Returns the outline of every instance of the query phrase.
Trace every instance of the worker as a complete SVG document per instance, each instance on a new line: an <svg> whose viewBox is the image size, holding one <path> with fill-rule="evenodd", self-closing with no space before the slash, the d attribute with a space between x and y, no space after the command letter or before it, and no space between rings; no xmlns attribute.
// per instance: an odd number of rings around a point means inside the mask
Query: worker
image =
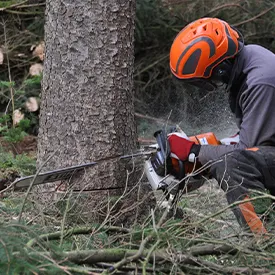
<svg viewBox="0 0 275 275"><path fill-rule="evenodd" d="M228 93L230 107L235 116L239 132L239 142L233 145L222 145L218 146L208 145L198 145L187 139L179 133L173 133L167 136L171 151L171 157L185 161L197 161L203 165L212 161L210 172L225 192L228 203L234 205L233 211L240 225L244 226L257 235L268 233L265 225L255 211L254 202L250 198L250 190L264 191L269 190L271 195L275 196L275 55L267 49L258 45L245 45L241 33L226 22L217 18L202 18L191 23L181 30L172 43L170 54L170 68L173 75L183 83L189 83L210 92L223 85Z"/></svg>

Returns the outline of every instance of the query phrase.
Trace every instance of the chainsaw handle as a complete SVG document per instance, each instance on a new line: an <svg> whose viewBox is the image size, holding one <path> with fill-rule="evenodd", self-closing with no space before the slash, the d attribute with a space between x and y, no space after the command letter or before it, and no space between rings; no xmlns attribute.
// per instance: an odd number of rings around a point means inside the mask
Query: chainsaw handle
<svg viewBox="0 0 275 275"><path fill-rule="evenodd" d="M166 134L164 130L159 130L154 133L154 138L155 136L158 145L158 149L154 156L152 157L151 162L154 169L156 173L160 176L166 176L168 172L167 165L168 156L170 156L170 148L168 143L167 142Z"/></svg>
<svg viewBox="0 0 275 275"><path fill-rule="evenodd" d="M161 153L163 155L164 159L165 160L170 154L170 147L168 142L167 141L167 135L165 131L163 130L159 130L154 133L154 137L155 137Z"/></svg>
<svg viewBox="0 0 275 275"><path fill-rule="evenodd" d="M167 173L171 173L173 169L172 167L172 163L170 155L171 153L169 143L167 140L167 132L164 130L159 130L154 133L154 136L156 139L159 149L154 158L152 162L154 168L157 174L161 176L166 176ZM185 176L185 166L183 161L179 160L178 159L179 170L176 176L180 180L184 178ZM168 132L176 132L176 128L174 127Z"/></svg>

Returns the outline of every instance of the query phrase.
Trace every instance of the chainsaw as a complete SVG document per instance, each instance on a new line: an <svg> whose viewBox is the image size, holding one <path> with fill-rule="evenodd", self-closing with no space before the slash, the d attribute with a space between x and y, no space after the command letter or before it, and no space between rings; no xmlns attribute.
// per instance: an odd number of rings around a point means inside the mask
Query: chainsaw
<svg viewBox="0 0 275 275"><path fill-rule="evenodd" d="M199 169L201 165L195 162L177 160L177 168L175 169L170 156L170 149L169 144L167 141L167 134L175 132L180 132L186 138L200 145L217 145L221 144L212 132L201 134L195 136L187 137L186 134L176 128L172 128L170 131L160 130L154 133L157 143L155 147L157 151L153 156L145 161L145 172L148 180L153 190L162 190L164 193L167 200L172 207L180 197L180 192L189 192L199 188L204 183L207 172L207 169L201 171ZM200 173L196 172L200 171Z"/></svg>
<svg viewBox="0 0 275 275"><path fill-rule="evenodd" d="M169 145L167 141L167 134L179 131L175 126L168 131L164 130L155 131L154 136L157 142L158 143L148 146L149 151L140 151L134 154L106 158L80 165L63 168L20 178L11 183L10 186L1 192L12 188L16 190L36 185L70 179L74 174L89 167L99 164L100 162L112 159L128 159L142 156L146 158L144 165L145 173L150 184L153 190L161 190L166 194L168 200L170 193L173 197L181 190L191 191L198 188L203 184L204 180L200 174L194 173L200 164L178 161L178 169L175 171L171 162ZM219 141L212 132L210 132L189 137L185 136L197 144L204 145L210 144L208 145L230 144L238 142L238 135Z"/></svg>
<svg viewBox="0 0 275 275"><path fill-rule="evenodd" d="M170 131L160 130L154 133L154 137L156 138L157 144L150 146L156 148L156 153L150 158L145 161L145 172L148 180L153 190L162 190L168 203L168 207L176 209L179 200L182 194L191 192L197 189L203 185L205 181L205 179L210 177L208 166L202 167L200 163L195 161L194 162L188 161L183 162L180 160L175 160L178 162L178 166L176 170L172 164L170 153L169 143L167 141L167 134L175 132L180 132L182 136L199 145L211 145L215 146L223 144L224 145L228 145L237 144L239 141L239 134L226 138L218 140L213 132L205 133L188 137L182 130L176 127L170 129ZM161 205L166 207L167 205L162 202ZM192 159L196 158L189 158Z"/></svg>

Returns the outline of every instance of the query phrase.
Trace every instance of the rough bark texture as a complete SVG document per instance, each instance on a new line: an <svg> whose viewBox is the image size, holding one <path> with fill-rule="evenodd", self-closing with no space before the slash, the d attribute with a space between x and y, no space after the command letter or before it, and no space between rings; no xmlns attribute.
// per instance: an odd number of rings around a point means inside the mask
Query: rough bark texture
<svg viewBox="0 0 275 275"><path fill-rule="evenodd" d="M59 156L52 159L47 166L51 167L55 166L62 167L73 164L82 163L92 160L129 152L136 147L136 134L134 126L134 122L132 84L133 63L134 1L70 1L61 0L57 1L47 1L45 33L46 51L40 123L39 142L38 148L40 161L51 154L59 147Z"/></svg>
<svg viewBox="0 0 275 275"><path fill-rule="evenodd" d="M130 153L136 149L137 143L136 128L134 122L133 93L133 74L134 44L133 46L135 1L129 0L90 1L86 0L47 0L46 5L46 20L45 33L46 51L42 95L38 149L38 166L57 150L53 157L44 165L43 170L60 168L96 160ZM88 190L95 189L124 187L126 179L126 167L124 163L116 161L106 161L95 167L88 170L84 179L75 183L75 188ZM102 201L103 196L111 191L102 191L97 195L93 193L93 201L97 196ZM121 194L124 189L117 189L116 194Z"/></svg>

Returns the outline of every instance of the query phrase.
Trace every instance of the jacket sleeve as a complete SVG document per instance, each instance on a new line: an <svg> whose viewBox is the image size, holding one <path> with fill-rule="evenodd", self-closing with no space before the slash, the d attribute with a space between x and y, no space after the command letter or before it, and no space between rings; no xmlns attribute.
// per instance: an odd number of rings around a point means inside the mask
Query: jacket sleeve
<svg viewBox="0 0 275 275"><path fill-rule="evenodd" d="M221 145L217 146L205 145L201 146L200 152L198 157L200 162L204 164L211 160L215 160L225 154L235 150L248 148L263 145L275 145L275 87L270 85L256 85L244 91L241 96L239 102L242 112L242 116L240 126L240 143L233 145Z"/></svg>

